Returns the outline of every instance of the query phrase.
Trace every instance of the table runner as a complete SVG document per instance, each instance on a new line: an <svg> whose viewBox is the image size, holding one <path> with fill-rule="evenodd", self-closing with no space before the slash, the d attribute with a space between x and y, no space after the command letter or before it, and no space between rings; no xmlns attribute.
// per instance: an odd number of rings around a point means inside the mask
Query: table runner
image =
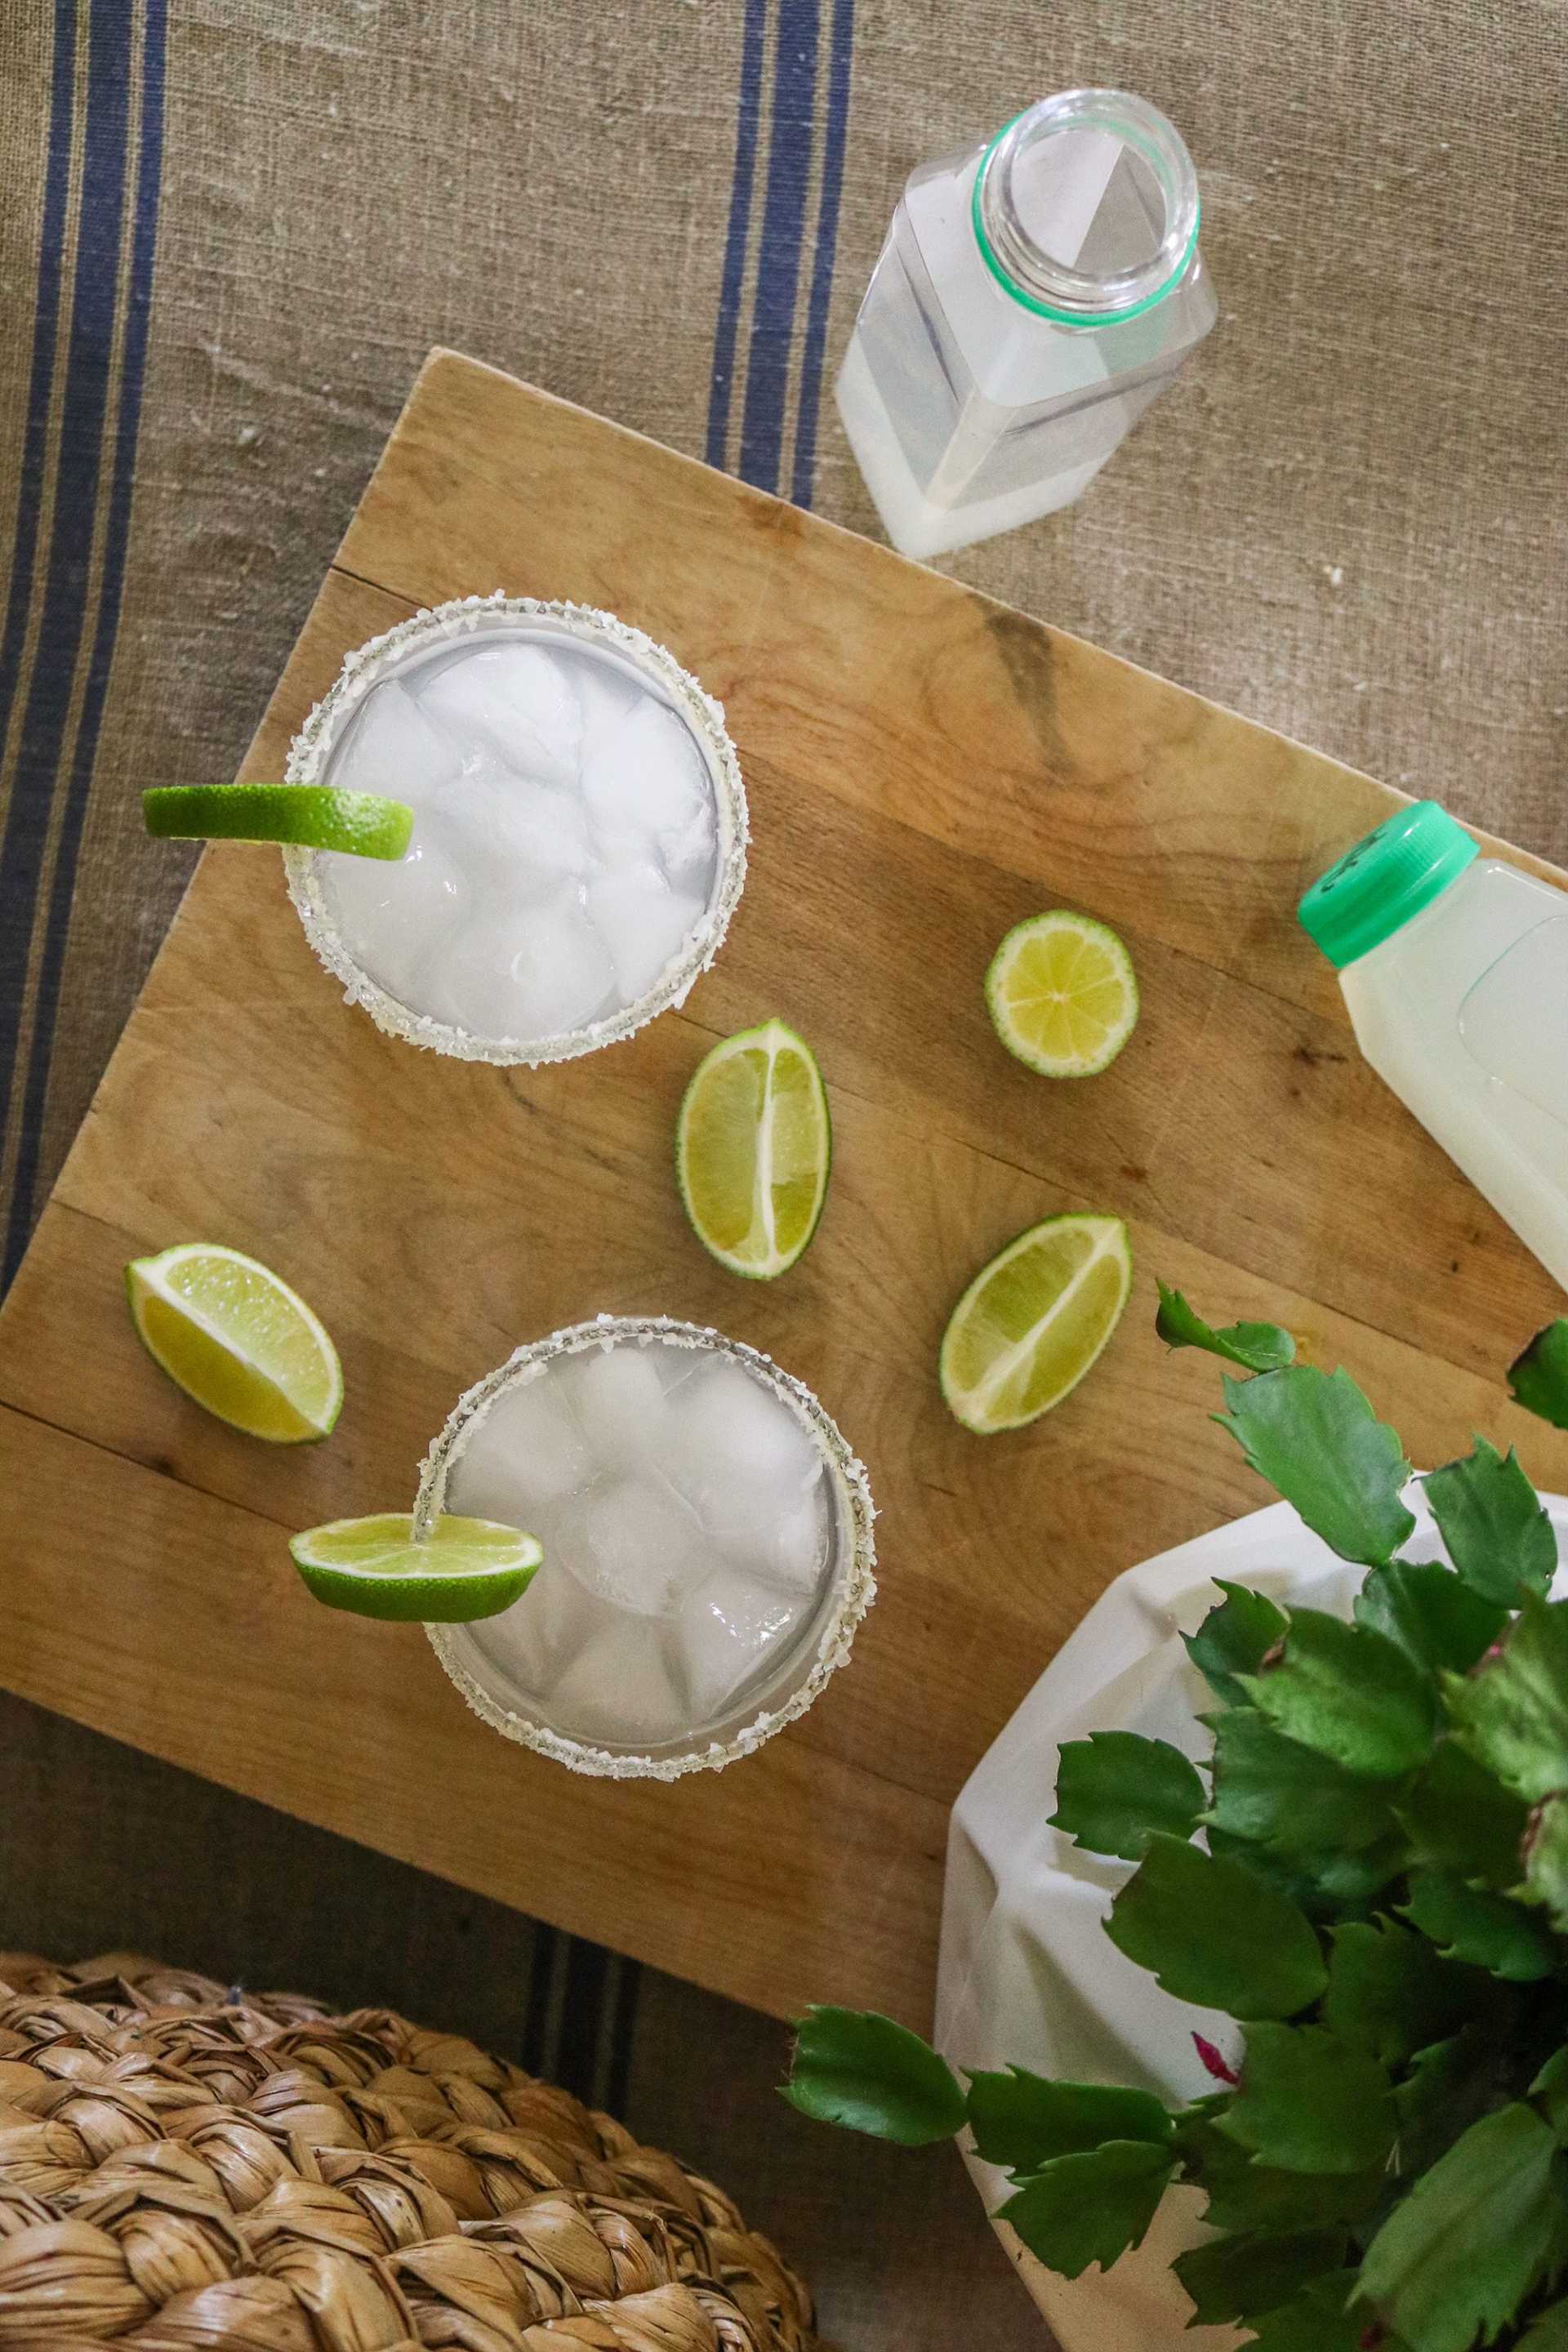
<svg viewBox="0 0 1568 2352"><path fill-rule="evenodd" d="M1078 509L955 559L963 577L1564 860L1565 369L1563 0L1350 0L1295 13L1245 0L11 0L0 37L0 1272L7 1278L179 893L187 861L141 839L139 788L230 774L421 356L447 341L861 530L877 525L831 409L831 374L900 184L913 163L986 133L1037 91L1086 80L1135 87L1173 114L1197 158L1221 327ZM662 1980L638 1979L594 1948L511 1925L507 1949L534 2003L512 2024L533 2055L604 2089L725 2120L730 2140L701 2151L828 2289L829 2319L862 2345L1016 2342L1027 2318L955 2202L943 2239L935 2179L793 2137L773 2183L782 2212L741 2175L778 2142L772 2110L740 2095L766 2086L777 2035ZM244 1966L277 1875L310 1872L295 1824L242 1836L235 1801L8 1705L0 1739L22 1798L4 1940L70 1949L94 1941L59 1906L144 1906L104 1824L118 1801L167 1808L171 1864L199 1878L214 1835L229 1839L233 1866L210 1900L198 1966ZM433 1955L453 1898L424 1884L401 1898ZM319 1966L351 1966L348 1932L321 1941ZM632 2120L668 2138L656 2105Z"/></svg>

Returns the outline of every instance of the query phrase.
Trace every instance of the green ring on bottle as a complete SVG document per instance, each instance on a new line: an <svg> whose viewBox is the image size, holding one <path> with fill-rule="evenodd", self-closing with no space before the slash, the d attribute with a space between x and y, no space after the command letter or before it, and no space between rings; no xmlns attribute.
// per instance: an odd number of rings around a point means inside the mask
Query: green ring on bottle
<svg viewBox="0 0 1568 2352"><path fill-rule="evenodd" d="M972 222L978 248L989 271L1008 296L1031 312L1055 323L1074 327L1095 327L1128 321L1148 312L1169 296L1187 271L1197 246L1201 216L1201 197L1195 198L1194 226L1186 247L1165 280L1155 290L1133 305L1103 311L1070 310L1048 304L1026 292L1003 266L990 244L982 221L982 192L994 152L1023 114L1005 124L985 149L973 180L971 202Z"/></svg>

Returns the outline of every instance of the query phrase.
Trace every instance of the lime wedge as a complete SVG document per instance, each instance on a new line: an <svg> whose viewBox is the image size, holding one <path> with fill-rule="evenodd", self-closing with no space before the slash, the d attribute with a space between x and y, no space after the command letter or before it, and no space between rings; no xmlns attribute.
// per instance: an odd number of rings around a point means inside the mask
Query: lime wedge
<svg viewBox="0 0 1568 2352"><path fill-rule="evenodd" d="M1111 929L1091 918L1059 909L1025 919L1006 934L994 958L985 979L985 997L998 1036L1010 1052L1037 1073L1053 1077L1083 1077L1105 1070L1125 1045L1138 1019L1139 997L1132 963L1125 945Z"/></svg>
<svg viewBox="0 0 1568 2352"><path fill-rule="evenodd" d="M542 1562L542 1548L533 1537L501 1523L443 1514L426 1539L416 1539L409 1513L390 1513L330 1522L291 1538L289 1549L310 1594L327 1605L380 1620L400 1622L467 1622L496 1614L518 1601Z"/></svg>
<svg viewBox="0 0 1568 2352"><path fill-rule="evenodd" d="M155 1361L188 1396L229 1425L277 1444L308 1443L326 1437L336 1422L342 1400L342 1376L333 1343L316 1317L292 1289L265 1265L221 1244L185 1244L127 1265L128 1299L137 1332Z"/></svg>
<svg viewBox="0 0 1568 2352"><path fill-rule="evenodd" d="M1023 1425L1050 1409L1070 1391L1089 1370L1111 1336L1129 1296L1132 1266L1126 1226L1110 1215L1066 1214L1047 1219L1021 1234L982 1269L963 1294L947 1326L940 1353L940 1380L944 1399L961 1423L982 1434Z"/></svg>
<svg viewBox="0 0 1568 2352"><path fill-rule="evenodd" d="M676 1150L678 1181L687 1214L700 1243L722 1265L751 1279L772 1279L794 1266L814 1236L826 1196L831 1162L831 1128L826 1091L816 1058L800 1036L775 1019L721 1041L705 1057L689 1084L678 1118Z"/></svg>
<svg viewBox="0 0 1568 2352"><path fill-rule="evenodd" d="M289 783L237 783L229 785L151 788L142 794L147 833L161 838L225 838L308 846L390 861L402 858L412 835L413 812L407 805L376 794Z"/></svg>

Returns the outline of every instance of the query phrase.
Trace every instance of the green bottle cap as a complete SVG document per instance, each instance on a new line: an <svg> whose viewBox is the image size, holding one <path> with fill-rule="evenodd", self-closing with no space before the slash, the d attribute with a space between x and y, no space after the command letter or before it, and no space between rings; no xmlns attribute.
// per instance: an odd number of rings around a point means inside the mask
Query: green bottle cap
<svg viewBox="0 0 1568 2352"><path fill-rule="evenodd" d="M1421 801L1399 811L1354 845L1301 898L1298 914L1302 926L1337 968L1351 963L1390 938L1451 886L1479 854L1476 840L1435 801Z"/></svg>

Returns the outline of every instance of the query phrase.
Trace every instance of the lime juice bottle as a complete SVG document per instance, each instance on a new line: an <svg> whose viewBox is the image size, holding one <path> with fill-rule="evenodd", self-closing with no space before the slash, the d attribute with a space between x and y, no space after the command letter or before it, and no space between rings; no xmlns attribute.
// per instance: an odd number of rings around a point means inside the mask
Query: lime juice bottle
<svg viewBox="0 0 1568 2352"><path fill-rule="evenodd" d="M1568 1288L1568 898L1553 886L1504 861L1483 856L1474 837L1430 800L1400 811L1357 844L1308 891L1299 908L1301 924L1336 966L1359 1045L1366 1058L1559 1282Z"/></svg>

